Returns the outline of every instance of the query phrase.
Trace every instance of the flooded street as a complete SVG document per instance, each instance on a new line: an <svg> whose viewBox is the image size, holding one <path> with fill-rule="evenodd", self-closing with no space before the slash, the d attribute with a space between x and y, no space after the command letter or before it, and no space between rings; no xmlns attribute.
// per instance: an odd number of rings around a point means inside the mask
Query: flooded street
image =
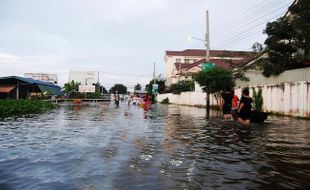
<svg viewBox="0 0 310 190"><path fill-rule="evenodd" d="M234 123L223 123L222 118L213 117L207 121L204 109L180 106L155 105L152 109L146 112L135 106L121 105L118 109L109 104L101 104L97 106L63 106L58 109L43 115L35 115L29 118L9 119L0 122L0 190L52 190L57 189L76 190L111 189L115 190L122 189L292 189L306 189L310 187L310 121L278 117L270 117L264 125L254 125L249 129L240 127Z"/></svg>

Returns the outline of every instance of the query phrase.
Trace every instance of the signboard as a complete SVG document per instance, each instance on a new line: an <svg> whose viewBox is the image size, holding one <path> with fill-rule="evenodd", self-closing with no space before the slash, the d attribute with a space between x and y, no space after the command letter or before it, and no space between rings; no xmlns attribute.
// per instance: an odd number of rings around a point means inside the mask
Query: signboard
<svg viewBox="0 0 310 190"><path fill-rule="evenodd" d="M79 92L83 93L90 92L95 92L95 86L91 85L79 85Z"/></svg>
<svg viewBox="0 0 310 190"><path fill-rule="evenodd" d="M204 63L202 66L202 70L205 71L211 70L211 69L215 67L215 64L211 62L206 62L208 63Z"/></svg>
<svg viewBox="0 0 310 190"><path fill-rule="evenodd" d="M153 84L152 87L152 94L157 94L158 92L158 84Z"/></svg>

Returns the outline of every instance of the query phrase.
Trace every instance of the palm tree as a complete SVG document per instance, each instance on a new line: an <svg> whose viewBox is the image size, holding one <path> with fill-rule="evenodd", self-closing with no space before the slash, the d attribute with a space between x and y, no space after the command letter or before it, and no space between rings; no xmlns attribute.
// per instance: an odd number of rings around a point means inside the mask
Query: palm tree
<svg viewBox="0 0 310 190"><path fill-rule="evenodd" d="M69 96L70 96L76 92L77 92L80 84L80 82L75 82L73 79L72 81L65 84L64 85L64 90L68 95Z"/></svg>

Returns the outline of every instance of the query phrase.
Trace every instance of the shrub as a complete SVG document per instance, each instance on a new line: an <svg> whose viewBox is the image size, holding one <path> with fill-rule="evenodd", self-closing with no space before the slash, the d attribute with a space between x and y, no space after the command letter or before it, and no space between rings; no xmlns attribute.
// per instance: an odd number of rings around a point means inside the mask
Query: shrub
<svg viewBox="0 0 310 190"><path fill-rule="evenodd" d="M160 102L163 104L169 104L169 98L167 97Z"/></svg>
<svg viewBox="0 0 310 190"><path fill-rule="evenodd" d="M254 88L253 90L253 104L254 104L253 106L255 111L260 111L260 113L263 109L263 100L262 91L260 88L257 93Z"/></svg>
<svg viewBox="0 0 310 190"><path fill-rule="evenodd" d="M56 106L50 102L45 101L33 100L0 100L0 118L3 118L13 116L19 116L23 115L32 114L42 113L55 108Z"/></svg>
<svg viewBox="0 0 310 190"><path fill-rule="evenodd" d="M170 89L173 94L180 94L181 92L192 91L194 90L194 86L195 86L193 81L184 80L182 81L177 82L179 83L173 84L171 85Z"/></svg>

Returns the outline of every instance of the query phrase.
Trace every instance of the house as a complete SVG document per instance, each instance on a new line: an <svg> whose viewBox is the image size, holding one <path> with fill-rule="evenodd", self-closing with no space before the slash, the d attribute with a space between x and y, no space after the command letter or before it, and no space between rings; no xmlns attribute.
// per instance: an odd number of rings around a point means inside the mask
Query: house
<svg viewBox="0 0 310 190"><path fill-rule="evenodd" d="M166 51L165 58L165 69L166 85L169 86L172 84L176 83L181 80L190 79L192 78L192 74L199 72L201 70L202 66L205 62L206 52L205 50L195 49L187 49L182 51ZM238 51L214 50L210 50L210 62L219 67L227 69L228 68L233 68L242 66L246 65L262 54L260 52Z"/></svg>
<svg viewBox="0 0 310 190"><path fill-rule="evenodd" d="M61 88L58 86L50 83L32 79L31 78L27 78L15 76L10 76L6 77L1 77L0 80L0 99L25 99L29 98L33 95L45 95L50 96L57 95L61 95Z"/></svg>

